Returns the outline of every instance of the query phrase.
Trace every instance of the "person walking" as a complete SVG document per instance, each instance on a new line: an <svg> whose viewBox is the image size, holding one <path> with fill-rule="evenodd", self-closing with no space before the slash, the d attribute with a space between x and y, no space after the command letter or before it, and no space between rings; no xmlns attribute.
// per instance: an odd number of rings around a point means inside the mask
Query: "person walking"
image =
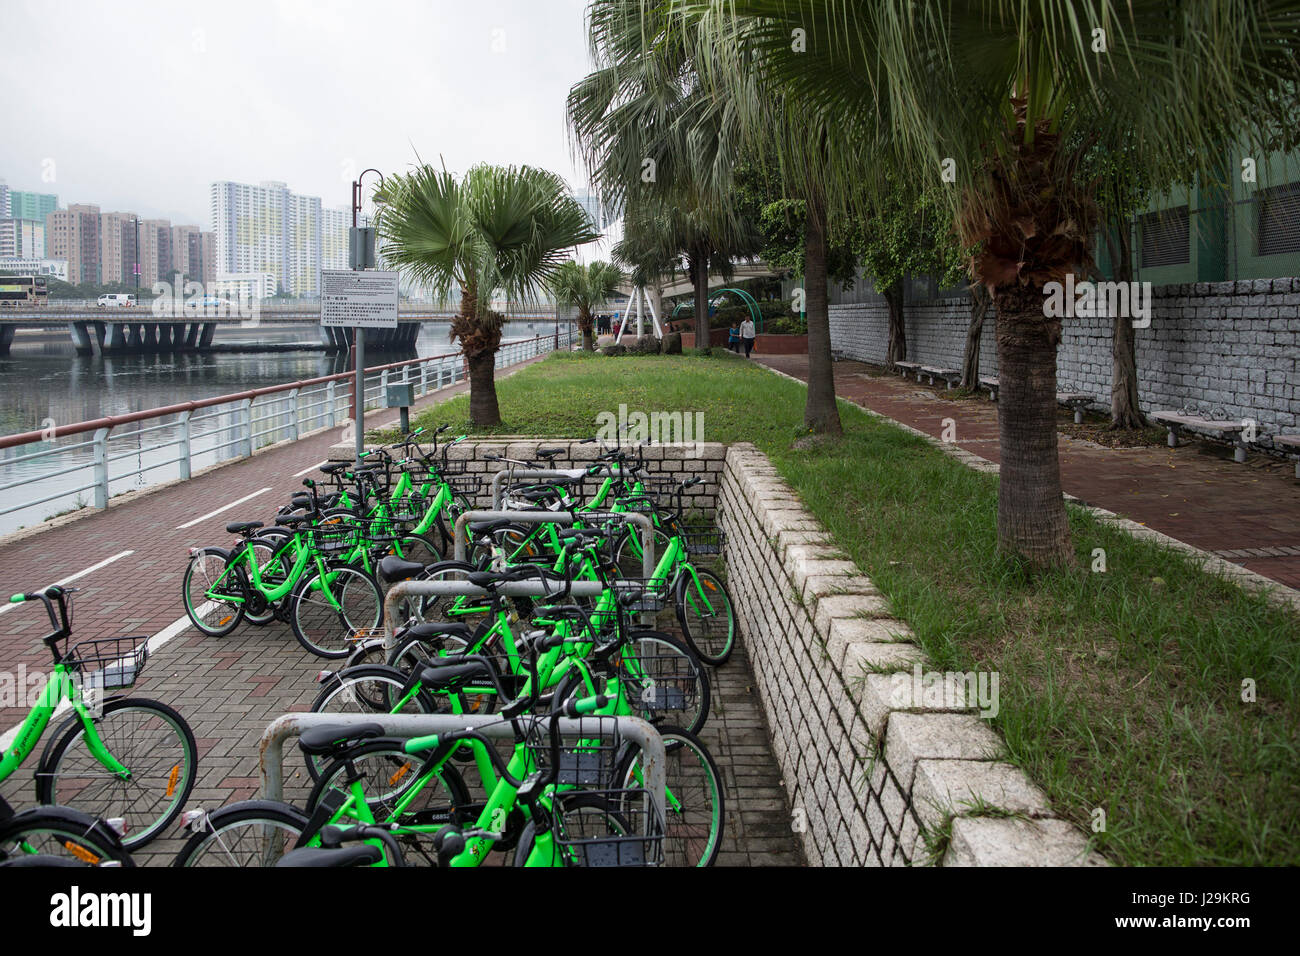
<svg viewBox="0 0 1300 956"><path fill-rule="evenodd" d="M751 318L747 317L742 323L740 327L740 336L746 358L749 358L755 342L756 334L755 326Z"/></svg>
<svg viewBox="0 0 1300 956"><path fill-rule="evenodd" d="M728 349L738 354L740 346L740 335L739 324L734 318L730 324L728 336Z"/></svg>

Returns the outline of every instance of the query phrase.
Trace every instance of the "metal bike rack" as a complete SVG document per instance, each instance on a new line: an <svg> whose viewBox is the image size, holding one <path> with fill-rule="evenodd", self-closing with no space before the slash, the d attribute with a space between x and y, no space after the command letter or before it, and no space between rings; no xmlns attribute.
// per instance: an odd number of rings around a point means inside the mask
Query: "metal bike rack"
<svg viewBox="0 0 1300 956"><path fill-rule="evenodd" d="M504 520L523 523L572 525L580 521L614 519L638 525L642 531L643 563L643 575L647 580L653 576L656 563L654 553L654 524L646 515L633 512L574 512L485 510L465 512L457 518L454 529L454 556L457 561L465 561L467 544L466 527L469 523Z"/></svg>
<svg viewBox="0 0 1300 956"><path fill-rule="evenodd" d="M314 727L379 724L387 734L401 739L473 728L490 739L514 739L514 728L499 715L437 714L431 715L290 713L281 715L266 728L259 741L259 771L264 799L284 802L283 741ZM658 731L644 719L633 716L615 717L620 735L641 746L644 780L661 833L665 830L665 795L666 781L664 744ZM560 718L559 726L561 733L568 735L591 733L591 725L580 718Z"/></svg>
<svg viewBox="0 0 1300 956"><path fill-rule="evenodd" d="M584 478L589 474L586 468L572 469L526 469L521 472L509 467L494 473L492 480L492 509L502 509L503 487L506 480L522 475L527 478L551 479L564 478Z"/></svg>
<svg viewBox="0 0 1300 956"><path fill-rule="evenodd" d="M395 643L395 627L406 623L398 619L398 605L405 597L442 596L459 596L484 597L491 593L512 597L543 597L554 596L559 592L566 589L562 586L549 585L539 580L530 580L503 582L494 586L493 591L471 584L467 581L428 581L408 580L398 582L390 588L385 597L384 647L391 650ZM604 592L604 585L597 581L574 581L567 588L568 594L577 597L598 597Z"/></svg>

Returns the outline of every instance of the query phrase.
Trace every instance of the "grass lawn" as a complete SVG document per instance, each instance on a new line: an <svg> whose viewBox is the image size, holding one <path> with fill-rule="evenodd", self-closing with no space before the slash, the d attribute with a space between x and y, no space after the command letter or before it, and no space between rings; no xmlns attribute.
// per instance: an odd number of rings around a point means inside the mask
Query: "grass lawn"
<svg viewBox="0 0 1300 956"><path fill-rule="evenodd" d="M940 669L999 671L1001 710L994 722L1006 739L1013 760L1049 793L1056 810L1090 832L1095 807L1106 811L1106 831L1096 835L1097 847L1114 862L1133 865L1276 864L1300 862L1300 620L1154 544L1140 542L1072 507L1071 523L1080 569L1033 576L995 550L996 477L969 470L915 436L841 402L844 440L809 450L792 450L802 422L804 387L724 353L717 358L554 356L498 383L505 433L589 438L600 411L704 411L705 441L751 441L761 448L848 554L871 577ZM417 422L467 429L468 401L463 395L422 414ZM1242 703L1242 683L1247 677L1257 684L1257 703ZM1093 549L1105 549L1107 573L1091 573Z"/></svg>

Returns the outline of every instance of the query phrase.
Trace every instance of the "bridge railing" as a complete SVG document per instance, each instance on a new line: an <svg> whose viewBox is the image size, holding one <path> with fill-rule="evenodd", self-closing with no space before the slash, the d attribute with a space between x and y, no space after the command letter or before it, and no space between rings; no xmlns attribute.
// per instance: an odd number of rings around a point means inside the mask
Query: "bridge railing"
<svg viewBox="0 0 1300 956"><path fill-rule="evenodd" d="M99 419L0 437L0 450L48 444L62 437L87 436L84 440L26 451L0 460L0 472L19 476L0 484L0 517L66 499L75 509L89 505L105 509L111 496L171 478L189 479L197 468L253 454L257 449L283 440L294 440L327 427L350 428L351 385L356 373L345 372ZM382 407L389 384L411 384L416 399L465 379L464 359L458 351L368 368L364 377L365 409ZM571 347L575 332L560 332L502 344L496 355L496 368L508 367L553 350ZM59 481L79 472L85 480L80 483ZM83 501L81 496L89 492L92 500Z"/></svg>

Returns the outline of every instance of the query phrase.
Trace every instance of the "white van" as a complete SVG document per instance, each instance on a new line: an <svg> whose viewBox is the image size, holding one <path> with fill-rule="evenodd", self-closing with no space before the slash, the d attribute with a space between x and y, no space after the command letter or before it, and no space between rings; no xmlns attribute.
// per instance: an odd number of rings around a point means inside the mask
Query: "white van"
<svg viewBox="0 0 1300 956"><path fill-rule="evenodd" d="M134 294L105 294L99 296L97 300L97 305L102 308L109 307L135 307L137 304L137 296Z"/></svg>

